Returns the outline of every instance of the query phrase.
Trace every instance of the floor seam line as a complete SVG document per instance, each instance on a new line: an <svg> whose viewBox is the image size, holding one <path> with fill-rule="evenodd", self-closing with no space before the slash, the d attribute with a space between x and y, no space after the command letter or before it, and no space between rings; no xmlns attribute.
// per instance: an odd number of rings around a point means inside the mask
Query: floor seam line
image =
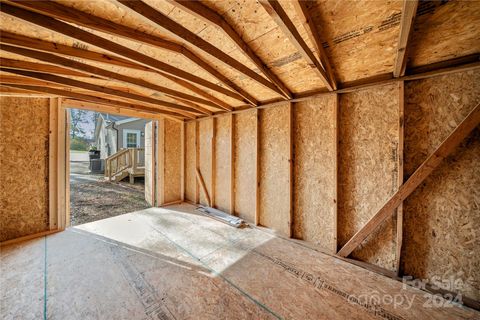
<svg viewBox="0 0 480 320"><path fill-rule="evenodd" d="M142 217L152 229L161 234L169 241L174 245L182 250L205 266L205 267L218 276L226 282L231 286L237 290L243 295L256 304L265 310L278 319L283 319L281 317L271 310L265 305L251 296L246 292L241 289L227 278L222 275L218 272L213 269L204 262L177 243L171 239L161 231L156 228L150 224L146 218Z"/></svg>

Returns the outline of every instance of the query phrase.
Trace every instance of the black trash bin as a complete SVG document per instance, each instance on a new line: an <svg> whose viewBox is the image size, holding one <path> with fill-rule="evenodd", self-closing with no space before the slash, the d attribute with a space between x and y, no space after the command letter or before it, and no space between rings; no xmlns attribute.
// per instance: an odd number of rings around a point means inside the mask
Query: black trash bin
<svg viewBox="0 0 480 320"><path fill-rule="evenodd" d="M93 171L93 167L92 163L94 159L100 159L100 151L98 150L90 150L89 153L89 167L90 171Z"/></svg>

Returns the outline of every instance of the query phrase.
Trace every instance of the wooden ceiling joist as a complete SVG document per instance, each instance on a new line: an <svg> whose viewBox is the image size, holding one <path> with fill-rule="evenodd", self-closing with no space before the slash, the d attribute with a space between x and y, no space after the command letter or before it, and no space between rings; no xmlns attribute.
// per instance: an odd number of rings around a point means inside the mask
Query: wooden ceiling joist
<svg viewBox="0 0 480 320"><path fill-rule="evenodd" d="M323 67L303 39L299 33L295 26L281 6L276 0L259 0L260 3L296 48L301 55L318 74L328 90L333 91L334 89Z"/></svg>
<svg viewBox="0 0 480 320"><path fill-rule="evenodd" d="M186 81L174 77L170 75L130 61L113 55L109 55L58 44L15 34L1 30L0 31L0 41L3 43L11 44L17 47L31 48L40 51L63 55L63 56L74 57L121 67L125 67L143 71L147 71L159 74L163 77L203 97L214 104L215 106L225 110L231 111L233 108L223 101L205 91Z"/></svg>
<svg viewBox="0 0 480 320"><path fill-rule="evenodd" d="M410 36L412 30L418 5L418 0L404 0L400 28L400 32L398 42L396 55L394 65L393 75L397 78L404 75L405 73L407 61L407 47Z"/></svg>
<svg viewBox="0 0 480 320"><path fill-rule="evenodd" d="M66 68L60 67L54 65L38 63L34 62L24 61L0 57L0 65L8 68L15 69L28 70L32 70L47 73L57 74L70 76L92 78L97 78L91 75ZM1 47L2 50L5 47Z"/></svg>
<svg viewBox="0 0 480 320"><path fill-rule="evenodd" d="M154 84L141 79L135 78L93 66L55 55L39 51L5 45L2 45L0 49L13 53L27 57L62 66L70 69L82 71L93 75L121 81L127 83L136 85L140 87L152 90L175 97L198 103L203 104L216 108L221 108L214 103L208 100L204 99L165 87ZM20 60L16 65L23 65ZM5 65L7 67L11 66ZM84 73L79 73L84 75Z"/></svg>
<svg viewBox="0 0 480 320"><path fill-rule="evenodd" d="M15 17L40 26L92 45L105 50L119 55L133 61L150 67L154 69L205 87L217 92L239 100L243 102L243 97L238 94L202 78L191 74L185 71L155 59L131 49L66 23L44 15L4 3L2 2L1 11Z"/></svg>
<svg viewBox="0 0 480 320"><path fill-rule="evenodd" d="M25 90L44 93L57 96L68 97L87 101L104 105L112 106L116 106L128 109L146 112L157 115L162 115L171 116L177 118L188 118L193 119L193 116L185 116L176 112L172 112L142 105L135 104L131 104L126 102L109 99L102 98L95 96L59 89L50 87L42 86L29 85L17 84L5 83L0 80L0 85Z"/></svg>
<svg viewBox="0 0 480 320"><path fill-rule="evenodd" d="M22 76L51 82L63 85L102 93L114 96L142 102L157 105L182 114L187 113L191 113L196 114L200 113L199 111L194 109L169 102L145 96L109 88L85 82L49 74L21 70L11 69L0 66L0 70L6 72Z"/></svg>
<svg viewBox="0 0 480 320"><path fill-rule="evenodd" d="M33 38L22 35L9 32L8 31L0 30L0 41L3 43L13 45L18 47L31 48L37 50L61 55L109 64L121 67L144 71L153 71L151 68L135 63L117 56L100 53L60 44Z"/></svg>
<svg viewBox="0 0 480 320"><path fill-rule="evenodd" d="M115 36L119 36L130 40L140 42L170 51L181 54L193 62L244 98L246 102L256 106L257 101L243 89L222 74L213 67L182 45L174 42L163 39L154 35L148 34L134 29L87 13L52 1L11 1L17 4L44 14L48 16L110 34Z"/></svg>
<svg viewBox="0 0 480 320"><path fill-rule="evenodd" d="M250 47L223 17L198 1L169 0L169 3L190 13L200 18L210 24L215 25L223 30L225 33L237 46L259 69L272 83L276 85L279 90L281 90L286 98L292 98L292 94L282 81L274 74L256 54Z"/></svg>
<svg viewBox="0 0 480 320"><path fill-rule="evenodd" d="M328 58L325 50L323 47L323 43L320 31L318 25L314 23L310 12L311 8L310 8L313 3L312 1L305 1L299 0L297 1L292 1L298 16L301 20L305 30L306 30L309 37L313 44L314 44L319 56L322 65L328 76L328 78L334 90L336 90L337 86L334 73L331 65Z"/></svg>
<svg viewBox="0 0 480 320"><path fill-rule="evenodd" d="M189 30L142 1L131 1L117 0L135 12L146 18L167 31L180 38L215 58L230 67L236 70L255 81L283 96L282 91L277 88L278 87L265 78L225 53L220 49L206 41Z"/></svg>

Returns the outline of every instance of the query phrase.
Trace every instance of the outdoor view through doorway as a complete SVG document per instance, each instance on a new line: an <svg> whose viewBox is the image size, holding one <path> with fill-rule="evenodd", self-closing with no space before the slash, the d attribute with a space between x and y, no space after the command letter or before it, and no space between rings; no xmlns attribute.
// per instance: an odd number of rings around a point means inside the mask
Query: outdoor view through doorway
<svg viewBox="0 0 480 320"><path fill-rule="evenodd" d="M69 109L70 121L70 128L69 132L70 146L70 225L74 226L140 210L150 207L145 198L145 127L149 120L120 116L78 109Z"/></svg>

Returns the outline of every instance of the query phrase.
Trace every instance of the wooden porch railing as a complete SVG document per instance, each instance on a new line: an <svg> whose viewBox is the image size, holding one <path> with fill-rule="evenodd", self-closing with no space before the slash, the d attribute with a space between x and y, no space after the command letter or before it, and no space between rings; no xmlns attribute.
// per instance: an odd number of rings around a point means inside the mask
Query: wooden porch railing
<svg viewBox="0 0 480 320"><path fill-rule="evenodd" d="M109 181L112 181L117 174L128 171L132 172L136 172L138 168L142 167L144 166L143 161L141 155L144 154L144 148L128 148L120 150L116 153L105 159L105 177L107 177Z"/></svg>

